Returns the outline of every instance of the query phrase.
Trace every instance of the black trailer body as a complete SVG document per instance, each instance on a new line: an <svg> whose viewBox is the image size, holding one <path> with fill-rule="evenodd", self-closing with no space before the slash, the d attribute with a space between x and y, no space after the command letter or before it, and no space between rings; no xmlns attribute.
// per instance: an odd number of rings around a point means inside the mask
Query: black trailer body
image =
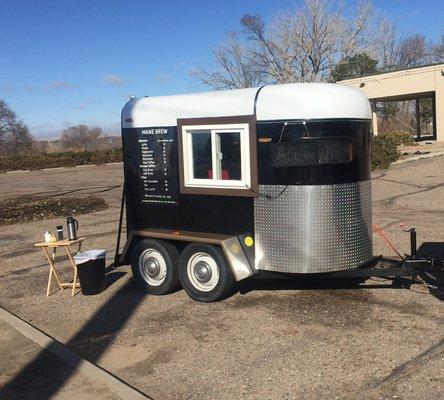
<svg viewBox="0 0 444 400"><path fill-rule="evenodd" d="M122 133L125 163L125 177L127 185L127 216L129 229L160 228L165 229L210 232L239 236L248 233L254 235L254 197L180 193L177 140L177 126L172 127L140 128L123 128ZM301 134L302 121L294 122L285 129L283 139L279 142L282 128L286 121L266 121L257 123L257 151L258 181L259 185L328 185L366 181L370 180L370 122L365 120L320 120L306 122L307 128L317 141L320 138L349 139L354 152L353 160L349 163L286 166L284 161L280 167L273 167L272 145L276 144L275 152L288 150L291 136ZM146 139L147 148L152 149L155 164L161 166L147 178L142 179L144 171L143 148ZM162 132L145 138L144 131ZM166 153L166 161L162 160Z"/></svg>

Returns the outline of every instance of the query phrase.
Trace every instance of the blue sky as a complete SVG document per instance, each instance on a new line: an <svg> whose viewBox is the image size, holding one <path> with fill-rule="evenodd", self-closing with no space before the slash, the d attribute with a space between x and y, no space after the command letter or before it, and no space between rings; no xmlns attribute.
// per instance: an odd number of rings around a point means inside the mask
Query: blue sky
<svg viewBox="0 0 444 400"><path fill-rule="evenodd" d="M221 42L228 32L239 29L239 21L244 12L259 13L267 20L277 11L290 8L299 0L273 0L175 1L109 0L105 1L83 0L0 0L0 98L6 101L29 126L33 134L40 136L56 136L66 126L79 123L102 126L106 131L118 134L121 108L130 94L139 96L179 93L206 90L190 77L190 70L197 65L207 65L211 60L211 50ZM403 0L374 0L373 5L395 22L403 34L421 32L429 39L436 40L444 33L444 0L428 0L422 2Z"/></svg>

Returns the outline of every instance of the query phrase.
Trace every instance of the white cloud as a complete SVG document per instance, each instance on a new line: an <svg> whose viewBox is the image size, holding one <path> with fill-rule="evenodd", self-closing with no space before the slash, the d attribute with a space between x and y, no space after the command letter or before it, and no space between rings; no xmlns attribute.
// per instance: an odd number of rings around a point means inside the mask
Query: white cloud
<svg viewBox="0 0 444 400"><path fill-rule="evenodd" d="M173 79L171 75L167 73L157 73L156 76L156 80L160 82L161 83L167 83L171 81Z"/></svg>
<svg viewBox="0 0 444 400"><path fill-rule="evenodd" d="M56 80L52 82L51 83L49 86L50 89L69 89L73 87L74 85L62 80Z"/></svg>
<svg viewBox="0 0 444 400"><path fill-rule="evenodd" d="M15 86L7 84L5 85L0 86L0 90L2 91L9 92L14 91L16 89Z"/></svg>
<svg viewBox="0 0 444 400"><path fill-rule="evenodd" d="M127 81L118 75L114 74L105 74L102 79L102 80L105 84L112 85L121 85L125 83Z"/></svg>
<svg viewBox="0 0 444 400"><path fill-rule="evenodd" d="M33 125L29 127L32 134L34 136L40 139L41 138L52 138L60 134L60 127L54 124L46 123L40 123L42 124Z"/></svg>
<svg viewBox="0 0 444 400"><path fill-rule="evenodd" d="M77 104L72 107L73 110L84 110L88 109L91 105L96 104L99 102L93 97L88 97L81 102Z"/></svg>

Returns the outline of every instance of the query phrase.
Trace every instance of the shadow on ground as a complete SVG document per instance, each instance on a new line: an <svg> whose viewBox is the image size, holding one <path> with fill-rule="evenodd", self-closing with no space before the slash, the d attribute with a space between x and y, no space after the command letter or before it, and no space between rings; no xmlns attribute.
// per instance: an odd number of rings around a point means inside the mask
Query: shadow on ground
<svg viewBox="0 0 444 400"><path fill-rule="evenodd" d="M137 289L134 280L129 280L104 304L66 344L66 346L89 361L95 363L112 343L116 335L128 320L146 295ZM47 399L56 394L73 374L76 368L66 365L66 368L60 368L60 363L52 362L55 357L46 350L42 350L19 374L0 389L0 399L13 399L34 400ZM107 274L107 288L125 274L121 272L113 272Z"/></svg>
<svg viewBox="0 0 444 400"><path fill-rule="evenodd" d="M313 277L294 277L292 278L268 279L250 279L240 283L239 288L240 293L245 294L249 292L261 290L279 291L280 290L335 290L354 289L358 290L367 289L402 289L409 288L412 283L411 279L382 279L377 283L364 283L364 279L354 279L346 278L338 279L326 278L322 279Z"/></svg>

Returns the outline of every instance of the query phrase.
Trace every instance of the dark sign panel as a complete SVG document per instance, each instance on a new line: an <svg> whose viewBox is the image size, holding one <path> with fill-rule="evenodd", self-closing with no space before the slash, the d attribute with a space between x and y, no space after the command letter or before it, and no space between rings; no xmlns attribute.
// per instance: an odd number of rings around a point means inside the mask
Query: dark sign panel
<svg viewBox="0 0 444 400"><path fill-rule="evenodd" d="M147 128L137 129L140 154L140 174L141 196L141 202L145 204L167 204L178 205L177 150L176 136L174 128Z"/></svg>
<svg viewBox="0 0 444 400"><path fill-rule="evenodd" d="M331 164L349 162L352 160L352 152L351 139L347 137L339 138L316 138L300 140L293 142L285 142L273 143L271 148L272 162L272 166L276 168L281 167L306 166L313 166L321 164Z"/></svg>
<svg viewBox="0 0 444 400"><path fill-rule="evenodd" d="M302 140L295 142L284 142L272 144L271 150L273 167L281 167L302 166L319 165L317 142L310 140Z"/></svg>

